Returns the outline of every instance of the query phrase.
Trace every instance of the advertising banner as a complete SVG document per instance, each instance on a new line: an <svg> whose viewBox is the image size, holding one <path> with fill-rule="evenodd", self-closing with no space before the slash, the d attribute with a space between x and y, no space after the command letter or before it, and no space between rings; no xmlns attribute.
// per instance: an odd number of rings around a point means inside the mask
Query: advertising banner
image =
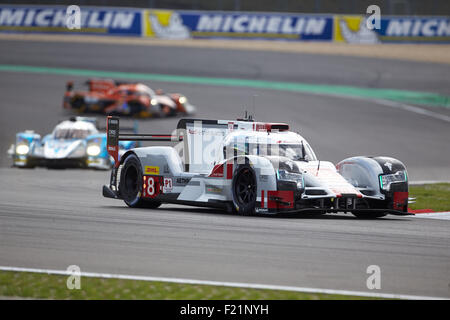
<svg viewBox="0 0 450 320"><path fill-rule="evenodd" d="M0 5L0 32L32 32L55 33L65 33L63 32L113 35L141 36L141 10L135 9L102 8L86 7L81 7L80 28L69 29L66 24L67 20L66 12L67 8L62 6L58 7L40 6L33 7L25 6L14 6Z"/></svg>
<svg viewBox="0 0 450 320"><path fill-rule="evenodd" d="M399 42L425 42L429 43L450 42L450 18L446 17L381 17L380 24L380 29L375 29L371 30L367 28L365 16L335 16L334 23L334 41L338 42L355 43L376 43Z"/></svg>
<svg viewBox="0 0 450 320"><path fill-rule="evenodd" d="M367 44L397 42L414 43L450 43L450 17L409 17L381 16L379 29L369 29L366 24L366 17L362 15L322 15L300 14L261 13L202 11L190 11L122 8L80 7L80 28L69 29L67 23L67 6L28 6L0 5L0 32L21 32L64 33L152 37L165 39L212 38L245 39L263 39L305 41L332 41L346 43L363 43Z"/></svg>
<svg viewBox="0 0 450 320"><path fill-rule="evenodd" d="M188 38L228 38L261 39L272 39L330 41L332 40L333 16L273 14L251 13L194 12L186 11L158 10L146 10L144 13L144 35L150 37L179 39Z"/></svg>

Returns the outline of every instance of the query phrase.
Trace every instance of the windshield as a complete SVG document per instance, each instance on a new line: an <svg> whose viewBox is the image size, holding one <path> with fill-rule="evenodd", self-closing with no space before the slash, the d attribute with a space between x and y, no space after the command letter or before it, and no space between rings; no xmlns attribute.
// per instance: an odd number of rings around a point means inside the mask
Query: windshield
<svg viewBox="0 0 450 320"><path fill-rule="evenodd" d="M285 157L291 160L296 161L307 161L316 160L315 156L310 147L307 143L303 142L299 144L277 144L255 143L241 143L243 144L235 143L227 146L224 152L228 153L228 157L225 153L224 156L227 158L239 155L247 155L270 156L278 156Z"/></svg>
<svg viewBox="0 0 450 320"><path fill-rule="evenodd" d="M57 139L84 139L90 134L90 130L80 129L57 129L54 134L54 138Z"/></svg>
<svg viewBox="0 0 450 320"><path fill-rule="evenodd" d="M249 144L249 154L253 155L268 156L280 156L285 157L291 160L298 161L305 161L314 160L313 154L307 144L302 143L300 144Z"/></svg>

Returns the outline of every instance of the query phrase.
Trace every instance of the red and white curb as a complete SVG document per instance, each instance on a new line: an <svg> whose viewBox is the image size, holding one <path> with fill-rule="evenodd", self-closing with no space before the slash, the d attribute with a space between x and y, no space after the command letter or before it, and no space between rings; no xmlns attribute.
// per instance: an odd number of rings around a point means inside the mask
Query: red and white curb
<svg viewBox="0 0 450 320"><path fill-rule="evenodd" d="M422 296L399 294L372 292L360 291L340 290L316 288L261 284L251 283L229 282L202 280L178 278L147 276L128 275L86 272L81 272L77 275L81 277L108 278L117 279L132 280L165 282L186 284L199 285L205 285L229 287L270 290L276 290L323 294L343 295L380 298L387 299L423 300L447 300L450 298L440 297ZM27 272L60 275L70 276L74 274L66 270L39 269L31 268L22 268L18 267L0 266L0 271Z"/></svg>

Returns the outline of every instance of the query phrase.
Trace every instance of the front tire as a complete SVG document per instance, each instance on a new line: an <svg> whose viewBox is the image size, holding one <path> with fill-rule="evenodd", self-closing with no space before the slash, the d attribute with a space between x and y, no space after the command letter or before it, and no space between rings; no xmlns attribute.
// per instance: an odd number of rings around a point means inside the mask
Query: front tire
<svg viewBox="0 0 450 320"><path fill-rule="evenodd" d="M233 178L232 185L233 205L238 214L246 216L254 214L255 210L256 203L256 199L257 183L256 176L253 169L248 165L240 165L236 171Z"/></svg>
<svg viewBox="0 0 450 320"><path fill-rule="evenodd" d="M124 201L129 207L136 208L142 207L151 208L156 208L160 206L162 202L151 200L145 200L141 198L142 192L142 170L140 162L138 158L135 154L131 154L124 161L119 184L119 191L120 195Z"/></svg>

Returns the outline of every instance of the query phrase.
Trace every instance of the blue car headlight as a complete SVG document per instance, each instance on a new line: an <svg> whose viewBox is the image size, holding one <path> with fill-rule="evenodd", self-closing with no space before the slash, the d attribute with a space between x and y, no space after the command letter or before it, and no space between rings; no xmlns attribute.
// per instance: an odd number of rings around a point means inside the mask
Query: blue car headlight
<svg viewBox="0 0 450 320"><path fill-rule="evenodd" d="M16 147L16 154L23 155L25 155L29 153L30 149L29 145L27 143L21 142Z"/></svg>
<svg viewBox="0 0 450 320"><path fill-rule="evenodd" d="M89 156L97 156L101 153L101 149L99 145L94 143L95 144L89 144L87 147L86 152L88 155Z"/></svg>
<svg viewBox="0 0 450 320"><path fill-rule="evenodd" d="M406 182L407 180L407 174L405 170L401 171L399 171L393 174L381 175L379 177L380 183L380 187L382 190L389 191L392 183Z"/></svg>
<svg viewBox="0 0 450 320"><path fill-rule="evenodd" d="M295 182L296 184L298 189L302 189L304 186L304 179L302 174L301 173L297 173L289 172L285 170L277 170L277 176L278 180Z"/></svg>

